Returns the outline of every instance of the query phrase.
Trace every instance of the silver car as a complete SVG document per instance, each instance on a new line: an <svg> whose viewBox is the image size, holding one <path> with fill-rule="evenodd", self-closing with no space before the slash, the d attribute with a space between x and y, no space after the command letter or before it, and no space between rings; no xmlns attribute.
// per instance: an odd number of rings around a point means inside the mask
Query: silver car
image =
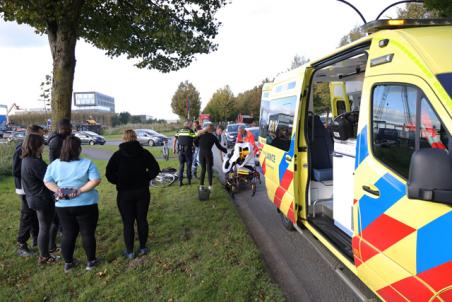
<svg viewBox="0 0 452 302"><path fill-rule="evenodd" d="M137 135L137 140L141 143L139 144L150 146L159 146L164 144L164 142L168 142L168 137L153 130L149 129L135 129L135 131Z"/></svg>

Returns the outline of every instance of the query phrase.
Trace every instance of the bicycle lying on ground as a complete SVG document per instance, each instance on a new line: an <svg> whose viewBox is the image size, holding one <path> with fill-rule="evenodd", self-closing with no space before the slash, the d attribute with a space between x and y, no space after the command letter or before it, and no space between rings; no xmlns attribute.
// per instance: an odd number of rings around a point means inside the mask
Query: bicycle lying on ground
<svg viewBox="0 0 452 302"><path fill-rule="evenodd" d="M174 183L177 180L178 176L176 175L177 171L176 169L172 168L165 168L167 169L162 169L162 170L155 178L151 180L150 185L152 187L167 187Z"/></svg>

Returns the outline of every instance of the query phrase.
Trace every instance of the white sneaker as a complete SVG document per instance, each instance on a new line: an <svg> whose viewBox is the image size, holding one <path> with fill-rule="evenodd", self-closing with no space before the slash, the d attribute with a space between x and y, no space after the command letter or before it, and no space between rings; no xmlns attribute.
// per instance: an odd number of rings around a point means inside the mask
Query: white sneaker
<svg viewBox="0 0 452 302"><path fill-rule="evenodd" d="M212 191L212 186L208 186L208 189L211 193Z"/></svg>

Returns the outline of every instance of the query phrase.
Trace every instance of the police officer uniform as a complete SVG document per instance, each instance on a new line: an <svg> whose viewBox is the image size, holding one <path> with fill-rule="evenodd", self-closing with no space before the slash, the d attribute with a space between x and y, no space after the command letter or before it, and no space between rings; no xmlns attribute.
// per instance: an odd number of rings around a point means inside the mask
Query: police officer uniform
<svg viewBox="0 0 452 302"><path fill-rule="evenodd" d="M192 166L194 147L194 140L196 136L195 132L189 127L185 127L177 131L175 138L177 141L177 147L179 163L179 185L183 185L182 184L184 169L185 163L187 166L187 174L188 184L191 184L192 172Z"/></svg>

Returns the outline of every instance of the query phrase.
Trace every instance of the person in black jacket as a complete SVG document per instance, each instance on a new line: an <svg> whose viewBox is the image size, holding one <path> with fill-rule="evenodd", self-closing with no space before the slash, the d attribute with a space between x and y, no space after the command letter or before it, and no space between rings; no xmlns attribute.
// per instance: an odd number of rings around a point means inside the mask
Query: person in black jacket
<svg viewBox="0 0 452 302"><path fill-rule="evenodd" d="M205 175L207 169L209 188L209 190L212 190L212 175L213 157L212 148L214 144L223 152L227 154L227 149L223 147L220 143L218 139L213 133L214 129L212 124L209 121L206 125L205 129L198 132L198 136L195 140L195 145L199 147L199 156L201 168L200 182L200 186L204 186Z"/></svg>
<svg viewBox="0 0 452 302"><path fill-rule="evenodd" d="M63 119L58 122L57 126L57 130L56 132L51 134L48 139L49 153L49 161L50 163L59 158L61 153L61 150L64 139L68 136L72 134L72 126L69 119Z"/></svg>
<svg viewBox="0 0 452 302"><path fill-rule="evenodd" d="M49 253L49 232L52 221L55 214L55 205L50 191L45 186L43 181L47 166L41 157L44 146L44 140L42 136L34 134L29 134L24 141L22 149L22 154L21 177L22 187L25 193L28 205L32 209L36 211L39 224L38 243L40 254L38 261L39 264L45 264L54 262L58 259Z"/></svg>
<svg viewBox="0 0 452 302"><path fill-rule="evenodd" d="M57 122L57 131L51 134L48 139L49 153L49 164L60 157L63 143L66 137L70 136L72 133L72 126L70 120L64 118ZM50 249L52 252L57 250L56 241L56 237L59 229L62 234L62 231L59 220L58 215L54 215L50 231Z"/></svg>
<svg viewBox="0 0 452 302"><path fill-rule="evenodd" d="M150 180L156 177L160 171L160 167L152 154L143 148L137 140L136 133L132 130L126 130L123 137L124 143L119 145L119 150L114 153L107 164L106 171L106 176L109 182L116 185L117 193L117 203L122 219L124 227L124 237L126 248L125 256L129 259L135 258L134 249L134 223L137 222L137 228L140 245L139 254L143 255L148 253L148 248L146 247L149 228L147 218L147 214L150 202L150 197L149 184Z"/></svg>
<svg viewBox="0 0 452 302"><path fill-rule="evenodd" d="M32 256L33 253L28 248L27 242L31 235L33 238L33 246L37 246L37 240L39 227L36 212L28 206L25 193L22 187L21 181L22 147L22 142L17 144L13 157L12 166L12 173L14 177L16 193L20 196L21 202L19 229L17 238L18 248L18 255L23 257ZM27 134L35 134L43 136L44 132L43 128L37 125L33 125L27 128Z"/></svg>

